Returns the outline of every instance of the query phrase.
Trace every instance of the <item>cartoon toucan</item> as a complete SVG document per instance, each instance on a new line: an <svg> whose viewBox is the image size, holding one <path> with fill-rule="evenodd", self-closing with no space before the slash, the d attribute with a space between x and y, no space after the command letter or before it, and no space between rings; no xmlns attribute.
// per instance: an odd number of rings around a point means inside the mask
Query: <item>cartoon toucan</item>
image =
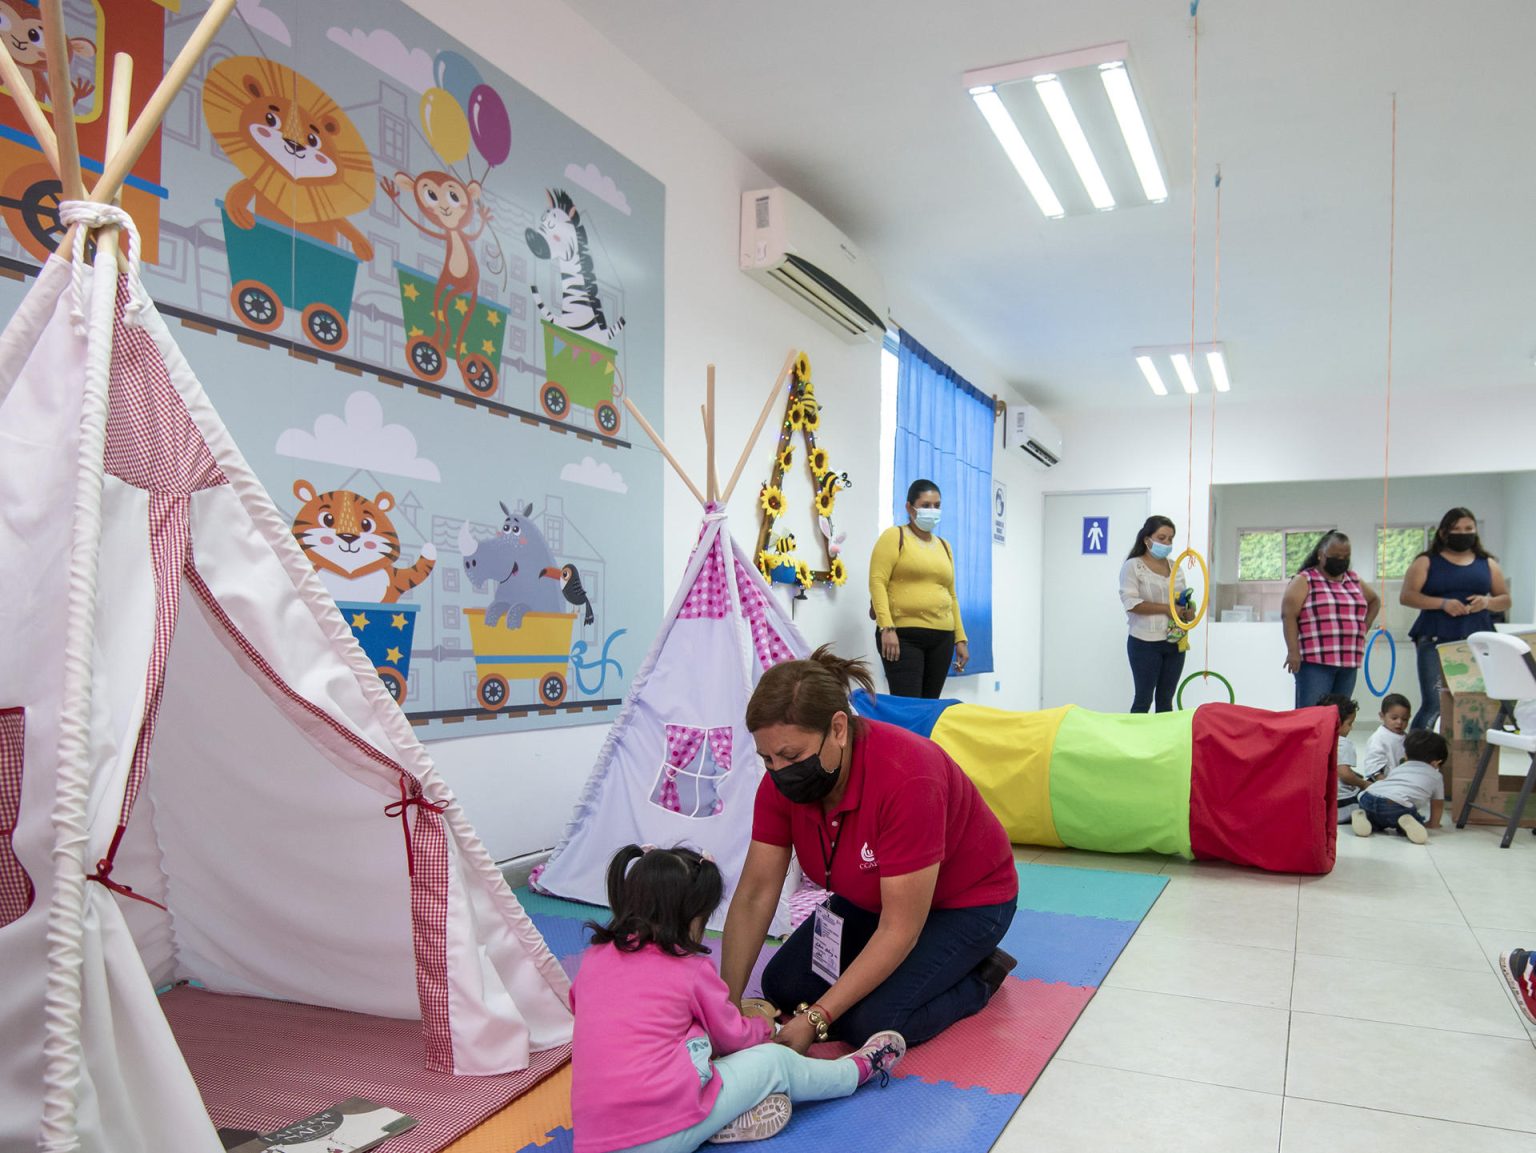
<svg viewBox="0 0 1536 1153"><path fill-rule="evenodd" d="M575 606L585 605L584 625L592 625L595 619L594 610L581 582L578 570L574 565L566 564L561 569L561 580L562 592L567 602Z"/></svg>

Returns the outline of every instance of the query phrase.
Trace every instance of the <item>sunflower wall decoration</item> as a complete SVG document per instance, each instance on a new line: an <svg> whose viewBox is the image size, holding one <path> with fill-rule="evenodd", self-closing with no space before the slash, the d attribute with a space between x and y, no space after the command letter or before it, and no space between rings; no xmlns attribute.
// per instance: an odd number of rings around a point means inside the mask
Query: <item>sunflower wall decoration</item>
<svg viewBox="0 0 1536 1153"><path fill-rule="evenodd" d="M838 492L852 486L846 472L834 473L827 450L816 441L821 427L821 408L816 398L808 356L802 351L793 364L785 413L777 442L771 479L761 488L759 504L763 515L756 556L757 568L769 581L808 588L815 584L841 586L847 579L846 563L840 554L846 534L835 530L835 515ZM796 555L797 541L792 533L776 532L776 523L786 510L784 483L786 475L795 466L797 455L809 471L813 486L813 514L825 561L823 568L815 569ZM797 451L795 440L797 432L803 442L803 452Z"/></svg>

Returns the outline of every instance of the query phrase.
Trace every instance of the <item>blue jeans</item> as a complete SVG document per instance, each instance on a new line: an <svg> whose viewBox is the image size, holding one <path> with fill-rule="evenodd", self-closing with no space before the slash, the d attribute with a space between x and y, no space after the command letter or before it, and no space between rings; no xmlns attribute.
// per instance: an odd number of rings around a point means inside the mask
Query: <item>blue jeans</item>
<svg viewBox="0 0 1536 1153"><path fill-rule="evenodd" d="M1321 697L1331 694L1353 696L1359 668L1335 666L1311 662L1303 662L1295 675L1295 707L1299 709L1315 705Z"/></svg>
<svg viewBox="0 0 1536 1153"><path fill-rule="evenodd" d="M1185 661L1186 653L1179 650L1177 643L1166 641L1148 641L1130 635L1127 644L1127 651L1134 684L1134 696L1130 713L1149 713L1155 699L1157 713L1173 711L1175 693Z"/></svg>
<svg viewBox="0 0 1536 1153"><path fill-rule="evenodd" d="M1016 901L961 909L932 909L911 952L882 984L831 1024L831 1037L857 1046L876 1032L893 1028L912 1045L932 1038L952 1024L983 1009L991 992L975 969L996 950L1016 913ZM826 993L830 984L813 972L810 961L815 918L807 918L780 948L765 967L762 983L764 997L786 1012L801 1003L813 1003ZM879 916L835 895L830 898L831 910L844 918L840 969L845 972L878 928Z"/></svg>
<svg viewBox="0 0 1536 1153"><path fill-rule="evenodd" d="M1375 829L1382 830L1397 830L1399 817L1406 815L1412 817L1421 824L1425 824L1425 818L1414 808L1366 792L1359 795L1358 800L1360 808L1366 815Z"/></svg>
<svg viewBox="0 0 1536 1153"><path fill-rule="evenodd" d="M1410 730L1433 730L1440 716L1441 669L1438 653L1438 641L1434 638L1423 637L1414 639L1418 679L1421 695L1421 704L1410 725Z"/></svg>
<svg viewBox="0 0 1536 1153"><path fill-rule="evenodd" d="M802 1056L787 1047L769 1042L712 1061L715 1076L722 1086L710 1113L696 1124L677 1133L632 1147L625 1153L692 1153L723 1127L773 1093L786 1093L793 1102L818 1101L850 1096L858 1086L858 1069L851 1058L819 1059Z"/></svg>

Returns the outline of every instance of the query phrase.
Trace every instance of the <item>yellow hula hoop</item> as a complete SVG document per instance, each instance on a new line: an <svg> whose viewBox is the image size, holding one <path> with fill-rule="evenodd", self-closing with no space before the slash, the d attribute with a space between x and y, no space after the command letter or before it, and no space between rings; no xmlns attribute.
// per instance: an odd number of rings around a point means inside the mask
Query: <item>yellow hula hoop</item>
<svg viewBox="0 0 1536 1153"><path fill-rule="evenodd" d="M1193 630L1202 620L1208 607L1210 584L1209 571L1205 559L1194 549L1188 548L1178 556L1170 567L1169 584L1169 614L1174 624L1187 633ZM1176 583L1179 567L1186 558L1192 558L1199 563L1202 573L1203 587L1196 614L1192 621L1186 622L1178 614Z"/></svg>

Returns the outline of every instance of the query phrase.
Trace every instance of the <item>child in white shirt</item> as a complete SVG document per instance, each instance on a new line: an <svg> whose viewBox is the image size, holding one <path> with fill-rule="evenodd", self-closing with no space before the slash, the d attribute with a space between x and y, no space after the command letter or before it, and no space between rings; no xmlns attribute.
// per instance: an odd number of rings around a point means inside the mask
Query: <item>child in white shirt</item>
<svg viewBox="0 0 1536 1153"><path fill-rule="evenodd" d="M1404 738L1411 714L1411 704L1402 694L1390 693L1383 698L1380 714L1380 727L1369 739L1358 774L1368 782L1383 778L1391 768L1404 760Z"/></svg>
<svg viewBox="0 0 1536 1153"><path fill-rule="evenodd" d="M1357 773L1358 749L1349 736L1358 712L1358 703L1344 694L1326 694L1316 701L1317 707L1335 707L1339 715L1337 766L1337 821L1341 824L1348 823L1357 809L1356 796L1369 783Z"/></svg>
<svg viewBox="0 0 1536 1153"><path fill-rule="evenodd" d="M1405 737L1405 761L1390 770L1386 778L1375 782L1358 796L1359 808L1350 820L1356 836L1369 836L1376 829L1399 831L1415 844L1427 844L1426 823L1419 811L1420 804L1429 803L1428 828L1439 828L1444 806L1444 781L1441 770L1449 754L1447 742L1438 733L1416 730Z"/></svg>

